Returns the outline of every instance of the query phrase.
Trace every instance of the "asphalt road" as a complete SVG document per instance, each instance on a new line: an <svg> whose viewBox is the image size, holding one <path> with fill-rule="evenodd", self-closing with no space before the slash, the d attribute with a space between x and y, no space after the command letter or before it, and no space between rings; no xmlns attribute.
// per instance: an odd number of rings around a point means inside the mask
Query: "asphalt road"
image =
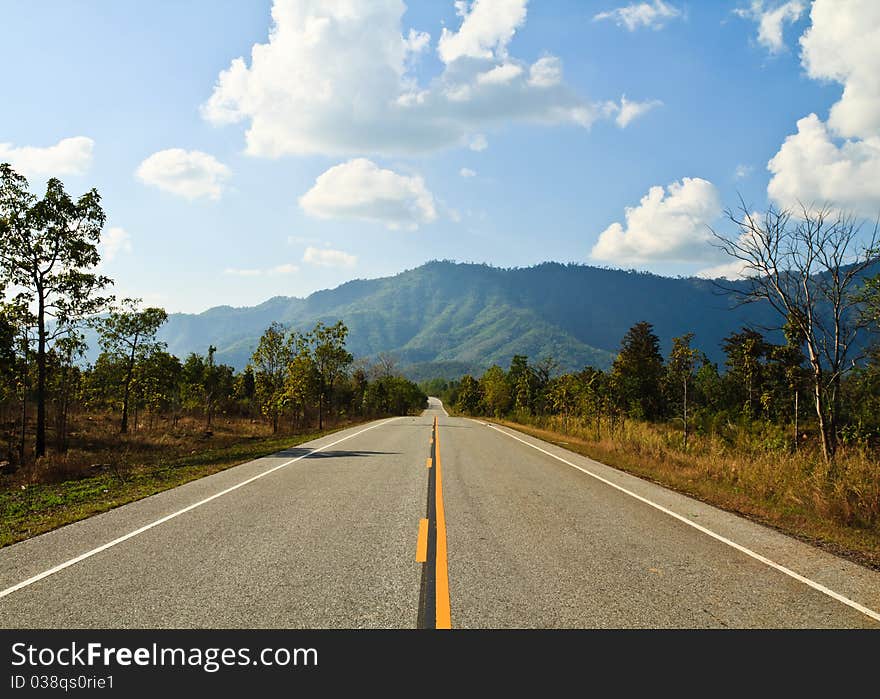
<svg viewBox="0 0 880 699"><path fill-rule="evenodd" d="M735 627L880 628L880 575L766 528L538 440L473 420L449 418L436 399L421 417L397 418L351 429L240 466L0 550L0 628L415 628L429 596L432 619L446 605L453 628ZM419 535L422 518L429 519L430 544L426 563L416 562Z"/></svg>

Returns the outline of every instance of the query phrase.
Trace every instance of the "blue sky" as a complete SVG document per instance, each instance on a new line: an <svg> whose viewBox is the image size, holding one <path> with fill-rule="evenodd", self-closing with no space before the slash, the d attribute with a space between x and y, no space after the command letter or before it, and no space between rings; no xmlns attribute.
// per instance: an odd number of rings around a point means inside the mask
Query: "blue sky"
<svg viewBox="0 0 880 699"><path fill-rule="evenodd" d="M0 56L11 69L4 74L5 109L0 110L0 158L27 174L36 192L56 173L75 195L97 186L108 215L104 268L117 282L117 294L138 296L174 311L199 311L219 304L253 305L275 295L302 295L352 279L389 275L437 258L519 267L552 260L644 269L671 275L732 271L707 240L708 225L724 228L723 208L735 206L741 193L750 207L826 199L869 216L880 209L880 48L880 4L872 0L685 2L475 0L466 2L380 0L174 1L97 0L25 2L3 0L0 4Z"/></svg>

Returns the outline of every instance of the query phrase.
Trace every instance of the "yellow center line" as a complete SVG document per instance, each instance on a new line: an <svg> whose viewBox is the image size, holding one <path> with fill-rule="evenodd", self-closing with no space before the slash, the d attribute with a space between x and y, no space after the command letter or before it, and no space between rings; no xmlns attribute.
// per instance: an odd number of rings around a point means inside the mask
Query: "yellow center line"
<svg viewBox="0 0 880 699"><path fill-rule="evenodd" d="M425 563L427 559L428 535L428 526L429 522L427 518L421 518L419 524L416 557L416 562Z"/></svg>
<svg viewBox="0 0 880 699"><path fill-rule="evenodd" d="M439 429L438 420L435 415L434 424L434 447L436 467L436 492L435 496L436 518L436 622L436 629L451 629L451 613L449 591L449 583L447 557L447 540L445 516L442 489L442 474L439 441Z"/></svg>

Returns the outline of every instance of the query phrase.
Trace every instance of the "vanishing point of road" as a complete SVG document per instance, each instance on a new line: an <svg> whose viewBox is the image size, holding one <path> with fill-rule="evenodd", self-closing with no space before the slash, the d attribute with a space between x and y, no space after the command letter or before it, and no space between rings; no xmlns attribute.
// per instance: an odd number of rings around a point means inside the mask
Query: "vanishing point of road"
<svg viewBox="0 0 880 699"><path fill-rule="evenodd" d="M0 627L9 628L662 628L765 627L776 628L880 628L880 574L744 519L520 433L476 420L449 417L438 400L419 417L394 418L347 429L277 454L238 466L0 550Z"/></svg>

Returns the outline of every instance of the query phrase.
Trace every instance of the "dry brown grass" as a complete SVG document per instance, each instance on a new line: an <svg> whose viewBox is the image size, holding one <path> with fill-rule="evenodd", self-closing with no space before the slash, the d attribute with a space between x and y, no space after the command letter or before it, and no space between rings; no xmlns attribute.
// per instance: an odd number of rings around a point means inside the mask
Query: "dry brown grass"
<svg viewBox="0 0 880 699"><path fill-rule="evenodd" d="M566 448L620 469L646 478L727 510L741 514L876 569L880 569L880 466L876 453L853 447L841 449L832 473L817 450L808 448L792 453L776 444L772 439L756 439L755 435L743 432L731 438L705 435L692 436L687 452L682 447L682 432L669 426L629 421L611 437L605 430L597 441L594 426L572 419L551 416L527 419L530 424L504 421L507 425L551 442L566 442Z"/></svg>

